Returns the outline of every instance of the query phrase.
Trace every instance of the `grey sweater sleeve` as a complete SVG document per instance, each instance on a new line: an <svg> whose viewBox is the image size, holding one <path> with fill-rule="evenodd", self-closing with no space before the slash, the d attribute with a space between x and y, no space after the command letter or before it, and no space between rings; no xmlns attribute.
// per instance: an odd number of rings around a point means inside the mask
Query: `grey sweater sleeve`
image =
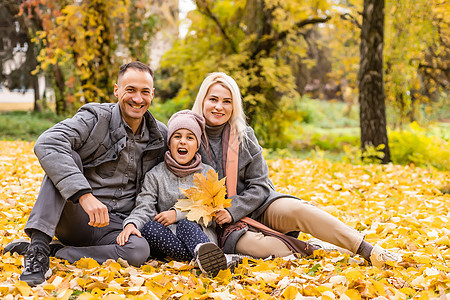
<svg viewBox="0 0 450 300"><path fill-rule="evenodd" d="M234 223L244 217L249 215L265 202L265 200L269 197L271 189L270 187L269 170L266 162L262 154L263 149L259 144L255 135L252 129L248 126L248 140L243 142L242 143L239 153L238 175L237 184L237 195L232 197L232 203L231 207L225 208L231 213Z"/></svg>

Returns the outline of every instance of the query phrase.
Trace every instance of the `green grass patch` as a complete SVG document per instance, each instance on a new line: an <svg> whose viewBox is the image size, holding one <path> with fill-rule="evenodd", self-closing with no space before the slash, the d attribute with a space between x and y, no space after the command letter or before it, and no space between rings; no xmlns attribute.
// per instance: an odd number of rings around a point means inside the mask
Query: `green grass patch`
<svg viewBox="0 0 450 300"><path fill-rule="evenodd" d="M0 113L0 139L5 140L17 140L34 141L44 131L63 119L62 117L58 117L54 112L43 112L39 113L23 111L14 111L12 112L4 112Z"/></svg>
<svg viewBox="0 0 450 300"><path fill-rule="evenodd" d="M291 141L287 148L275 149L265 149L264 154L266 158L271 159L279 158L324 159L334 161L346 161L356 164L364 163L360 148L359 110L357 106L349 107L346 103L315 100L302 97L296 105L296 110L300 112L302 122L296 121L286 131ZM450 123L440 122L435 119L425 125L419 125L415 123L405 125L402 129L388 129L389 146L393 163L398 164L412 164L425 167L432 167L442 170L450 170ZM20 140L33 141L44 131L63 119L52 112L37 113L22 111L0 113L0 139L7 140ZM155 117L165 123L170 117L173 112L186 108L188 101L187 97L163 103L154 102L150 110ZM438 116L443 117L442 112Z"/></svg>

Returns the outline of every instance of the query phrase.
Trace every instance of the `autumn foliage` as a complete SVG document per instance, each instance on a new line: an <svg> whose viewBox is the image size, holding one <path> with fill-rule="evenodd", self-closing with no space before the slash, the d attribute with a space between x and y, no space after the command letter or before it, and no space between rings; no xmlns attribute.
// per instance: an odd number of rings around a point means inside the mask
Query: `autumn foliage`
<svg viewBox="0 0 450 300"><path fill-rule="evenodd" d="M188 220L203 224L206 227L212 220L216 212L227 207L231 206L231 199L226 198L225 178L218 180L218 175L214 170L210 169L208 172L206 178L203 174L199 173L194 174L194 181L193 179L194 186L191 188L182 190L187 199L179 199L175 206L182 211L188 211L187 216Z"/></svg>
<svg viewBox="0 0 450 300"><path fill-rule="evenodd" d="M450 175L445 172L411 166L385 165L354 165L318 160L281 159L268 162L272 180L279 191L298 196L320 207L366 235L366 240L404 254L404 262L380 269L367 265L349 264L348 256L335 252L327 253L319 251L312 257L300 259L246 260L233 273L224 270L214 278L207 277L185 262L160 262L152 260L140 268L130 267L123 261L109 261L101 265L90 259L82 259L73 265L55 258L51 258L52 277L43 285L33 288L18 280L22 268L23 256L2 255L0 261L0 298L7 299L248 299L450 299L450 236L449 220L450 195L442 192L450 183ZM0 250L13 239L25 236L23 228L38 193L43 173L32 151L33 143L0 141L0 180L2 187L0 191ZM305 234L301 234L300 239L310 238Z"/></svg>

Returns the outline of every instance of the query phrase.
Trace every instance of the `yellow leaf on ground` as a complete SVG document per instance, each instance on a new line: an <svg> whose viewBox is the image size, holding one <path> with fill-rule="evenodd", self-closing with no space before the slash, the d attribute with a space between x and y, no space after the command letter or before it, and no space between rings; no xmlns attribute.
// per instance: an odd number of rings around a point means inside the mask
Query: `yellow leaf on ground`
<svg viewBox="0 0 450 300"><path fill-rule="evenodd" d="M232 278L232 274L230 270L228 269L224 269L226 270L220 270L218 274L216 275L215 279L222 283L223 284L228 284L231 278Z"/></svg>
<svg viewBox="0 0 450 300"><path fill-rule="evenodd" d="M350 281L353 281L364 278L364 276L359 270L352 268L344 272L344 276Z"/></svg>
<svg viewBox="0 0 450 300"><path fill-rule="evenodd" d="M22 281L17 281L15 284L15 285L19 292L22 296L27 297L29 296L31 292L31 288L26 282Z"/></svg>
<svg viewBox="0 0 450 300"><path fill-rule="evenodd" d="M60 292L59 291L57 298L59 300L69 300L71 296L73 293L73 291L71 290L64 290Z"/></svg>
<svg viewBox="0 0 450 300"><path fill-rule="evenodd" d="M92 269L99 266L98 262L91 258L81 258L80 260L76 262L76 266L79 268L84 269Z"/></svg>
<svg viewBox="0 0 450 300"><path fill-rule="evenodd" d="M358 290L352 289L350 289L346 291L345 294L346 295L352 300L361 300L361 295Z"/></svg>
<svg viewBox="0 0 450 300"><path fill-rule="evenodd" d="M123 296L116 294L109 294L105 296L101 299L104 300L123 300L124 298ZM153 299L149 297L148 299ZM158 299L157 297L156 299Z"/></svg>
<svg viewBox="0 0 450 300"><path fill-rule="evenodd" d="M298 288L292 285L291 285L284 290L282 294L283 298L289 300L294 300L299 292L298 293Z"/></svg>

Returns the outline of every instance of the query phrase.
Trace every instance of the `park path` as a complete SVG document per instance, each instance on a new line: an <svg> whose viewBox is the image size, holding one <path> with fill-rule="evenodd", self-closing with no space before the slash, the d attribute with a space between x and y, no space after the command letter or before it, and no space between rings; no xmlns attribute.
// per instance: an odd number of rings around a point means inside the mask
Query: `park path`
<svg viewBox="0 0 450 300"><path fill-rule="evenodd" d="M28 110L32 110L34 105L34 92L26 92L25 94L21 93L11 92L4 88L0 90L0 111Z"/></svg>

